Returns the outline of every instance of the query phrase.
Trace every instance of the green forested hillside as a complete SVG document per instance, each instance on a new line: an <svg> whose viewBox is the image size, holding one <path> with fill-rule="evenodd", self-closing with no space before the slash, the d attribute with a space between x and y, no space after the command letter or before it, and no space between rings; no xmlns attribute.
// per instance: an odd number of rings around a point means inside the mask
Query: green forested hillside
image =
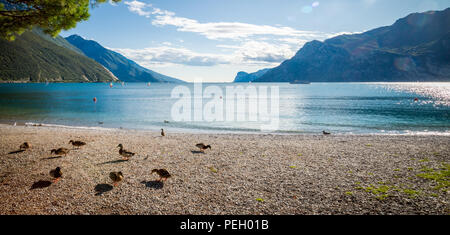
<svg viewBox="0 0 450 235"><path fill-rule="evenodd" d="M82 52L74 48L70 48L71 44L61 37L51 38L52 37L45 38L46 35L42 35L39 31L34 30L27 32L16 38L16 40L11 42L0 39L0 81L31 82L93 82L114 81L118 79L108 70L93 60L83 55Z"/></svg>

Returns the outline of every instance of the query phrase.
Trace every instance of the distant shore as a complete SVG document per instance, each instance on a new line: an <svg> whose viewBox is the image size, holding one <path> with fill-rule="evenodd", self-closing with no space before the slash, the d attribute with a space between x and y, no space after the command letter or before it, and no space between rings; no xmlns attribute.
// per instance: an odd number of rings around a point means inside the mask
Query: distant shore
<svg viewBox="0 0 450 235"><path fill-rule="evenodd" d="M158 132L113 129L97 130L31 126L15 126L0 124L0 214L435 214L442 215L450 213L448 176L450 153L450 136L329 135L301 135L195 134L166 132L166 136L162 138ZM68 143L71 139L86 141L87 145L78 150L71 150L67 156L58 157L49 155L51 149L62 147L71 148ZM166 168L173 176L163 183L157 182L158 176L150 173L153 168ZM108 176L110 171L122 171L126 178L114 189ZM138 153L127 162L122 160L116 147L121 142L126 149ZM57 166L61 167L64 174L59 182L52 184L44 184L52 179L48 172ZM201 142L212 145L204 154L199 152L195 145ZM24 141L32 143L32 149L14 153Z"/></svg>

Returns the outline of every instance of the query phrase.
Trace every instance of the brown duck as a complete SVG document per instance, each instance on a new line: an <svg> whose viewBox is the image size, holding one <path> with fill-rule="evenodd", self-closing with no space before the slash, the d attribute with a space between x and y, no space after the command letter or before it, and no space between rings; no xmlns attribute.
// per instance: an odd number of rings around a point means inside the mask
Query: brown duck
<svg viewBox="0 0 450 235"><path fill-rule="evenodd" d="M69 144L71 144L75 147L81 148L79 147L86 145L86 143L81 141L75 141L71 140L70 139Z"/></svg>
<svg viewBox="0 0 450 235"><path fill-rule="evenodd" d="M116 186L117 186L118 183L123 180L123 176L122 172L118 171L120 172L110 172L109 176L112 181L113 181L113 185Z"/></svg>
<svg viewBox="0 0 450 235"><path fill-rule="evenodd" d="M170 173L165 169L153 169L152 172L152 174L156 172L160 177L161 178L157 181L162 181L160 180L164 179L164 181L171 177Z"/></svg>
<svg viewBox="0 0 450 235"><path fill-rule="evenodd" d="M65 148L60 148L56 149L52 149L51 151L51 154L53 154L53 153L57 155L64 155L66 156L69 151L69 149Z"/></svg>
<svg viewBox="0 0 450 235"><path fill-rule="evenodd" d="M197 146L201 151L202 152L203 152L207 149L209 149L207 148L211 149L211 146L210 145L206 145L203 143L198 143L200 144L196 144L196 148Z"/></svg>
<svg viewBox="0 0 450 235"><path fill-rule="evenodd" d="M124 158L124 160L130 160L128 159L136 154L132 152L130 152L128 151L123 149L123 145L121 144L120 143L117 147L121 148L119 150L119 154L123 156Z"/></svg>
<svg viewBox="0 0 450 235"><path fill-rule="evenodd" d="M53 178L53 183L56 183L61 178L63 173L62 172L60 167L57 167L57 168L50 171L50 177L51 175L54 179Z"/></svg>
<svg viewBox="0 0 450 235"><path fill-rule="evenodd" d="M25 142L21 145L20 146L20 150L26 150L31 148L31 144L27 143L29 142Z"/></svg>
<svg viewBox="0 0 450 235"><path fill-rule="evenodd" d="M164 129L161 129L161 136L165 136L165 134Z"/></svg>

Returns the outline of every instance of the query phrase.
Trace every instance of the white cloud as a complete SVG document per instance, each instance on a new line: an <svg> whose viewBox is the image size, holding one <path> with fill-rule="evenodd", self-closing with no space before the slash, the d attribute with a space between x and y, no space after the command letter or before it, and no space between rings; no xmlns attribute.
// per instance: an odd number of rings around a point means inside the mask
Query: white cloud
<svg viewBox="0 0 450 235"><path fill-rule="evenodd" d="M112 50L117 52L132 60L133 60L144 66L167 66L171 64L180 64L194 66L213 66L219 64L226 64L230 63L230 58L226 55L222 55L203 53L197 53L185 48L181 48L165 46L158 47L152 47L141 49L121 49L117 48Z"/></svg>
<svg viewBox="0 0 450 235"><path fill-rule="evenodd" d="M156 26L164 26L168 25L176 27L178 31L185 32L190 32L197 33L204 36L209 39L234 39L234 40L246 38L253 36L269 35L276 36L283 36L311 38L323 37L324 34L320 32L295 30L294 28L279 26L259 25L237 22L217 22L201 23L196 20L182 17L177 17L173 12L167 12L164 14L155 15L155 19L152 20L152 24Z"/></svg>
<svg viewBox="0 0 450 235"><path fill-rule="evenodd" d="M237 64L242 64L265 63L271 64L274 63L279 63L283 61L292 57L295 53L292 49L290 45L284 44L274 44L266 42L250 40L245 42L240 45L219 45L216 47L231 49L235 50L232 56L231 62Z"/></svg>
<svg viewBox="0 0 450 235"><path fill-rule="evenodd" d="M197 33L206 37L206 38L215 40L222 39L231 39L235 40L248 38L254 36L261 36L265 35L289 37L299 37L310 40L320 38L324 38L328 35L321 32L313 31L305 31L293 29L294 28L278 25L274 26L266 25L259 25L237 22L211 22L201 23L196 20L183 17L179 17L173 12L152 7L152 5L134 0L135 1L125 3L130 11L142 16L149 17L153 14L152 24L156 26L175 26L179 32L188 32Z"/></svg>
<svg viewBox="0 0 450 235"><path fill-rule="evenodd" d="M173 65L202 66L213 66L226 64L230 64L243 66L258 65L266 67L272 67L287 59L291 58L297 50L293 50L291 45L281 43L271 43L252 40L248 40L238 45L216 45L220 48L231 49L232 53L198 53L183 47L175 47L170 44L163 43L164 46L152 47L141 49L133 49L115 48L111 49L144 66L149 68L160 67L165 67Z"/></svg>
<svg viewBox="0 0 450 235"><path fill-rule="evenodd" d="M110 5L114 6L118 6L119 5L111 0L108 1Z"/></svg>
<svg viewBox="0 0 450 235"><path fill-rule="evenodd" d="M145 17L149 18L152 13L152 5L134 0L132 2L128 1L124 2L128 7L128 9L132 12L136 13L141 16L145 16Z"/></svg>

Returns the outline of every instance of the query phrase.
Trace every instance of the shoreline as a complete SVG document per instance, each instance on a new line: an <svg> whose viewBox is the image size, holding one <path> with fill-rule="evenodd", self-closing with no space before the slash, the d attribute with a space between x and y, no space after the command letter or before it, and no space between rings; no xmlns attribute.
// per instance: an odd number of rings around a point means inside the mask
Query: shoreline
<svg viewBox="0 0 450 235"><path fill-rule="evenodd" d="M183 134L166 132L166 137L161 137L159 132L147 131L114 130L110 131L0 125L0 214L163 214L228 215L247 214L261 215L296 214L427 214L442 215L450 213L448 179L437 181L419 176L450 170L450 136L425 136L277 135L214 134ZM58 157L50 154L51 149L62 147L71 148L68 143L70 139L86 141L87 145L77 150L71 150L67 156ZM41 181L51 181L48 171L58 166L64 171L62 179L55 184L33 187ZM111 171L123 171L124 179L117 187L113 187L108 175ZM157 175L150 173L153 168L168 170L173 176L161 184ZM128 161L123 161L116 147L121 142L126 149L137 154ZM32 144L32 148L24 152L9 154L26 141ZM212 145L204 154L199 152L195 145L201 142Z"/></svg>
<svg viewBox="0 0 450 235"><path fill-rule="evenodd" d="M169 130L173 133L180 134L189 134L212 135L288 135L297 136L295 135L304 136L322 136L323 134L319 132L282 131L268 132L236 130L235 131L229 130L224 130L220 131L216 130L194 129L169 127L161 125L166 131ZM115 131L120 131L153 132L155 133L160 131L160 127L156 127L153 129L125 128L119 127L87 126L64 125L60 124L54 124L34 122L21 122L17 123L13 121L0 120L0 126L14 126L14 122L18 126L23 126L47 128L57 128L79 130ZM450 131L443 132L429 131L407 131L403 133L397 133L400 131L393 131L389 132L358 133L348 132L342 132L332 133L333 136L450 136Z"/></svg>

